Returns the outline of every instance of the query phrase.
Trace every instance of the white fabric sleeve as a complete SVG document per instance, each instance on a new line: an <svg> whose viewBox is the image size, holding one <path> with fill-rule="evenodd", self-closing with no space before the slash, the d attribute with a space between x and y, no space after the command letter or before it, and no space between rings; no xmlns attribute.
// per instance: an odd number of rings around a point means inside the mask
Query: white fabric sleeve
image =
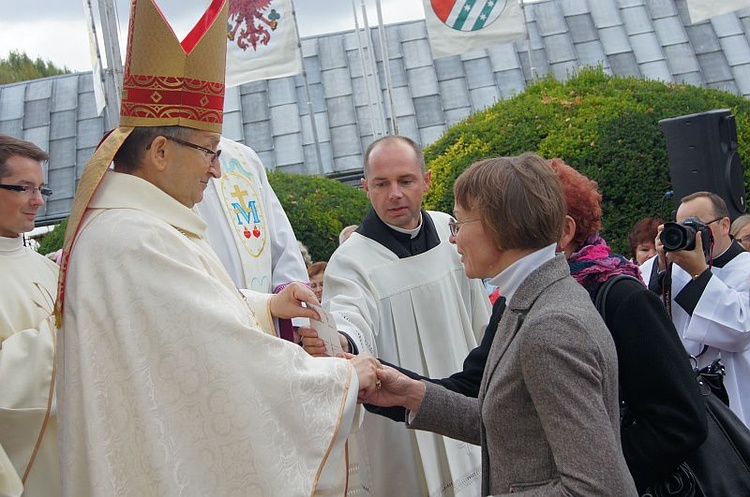
<svg viewBox="0 0 750 497"><path fill-rule="evenodd" d="M729 352L740 352L750 349L750 280L744 271L738 270L727 275L724 281L715 275L711 277L695 308L685 333L684 338L708 345Z"/></svg>
<svg viewBox="0 0 750 497"><path fill-rule="evenodd" d="M20 497L23 491L23 487L22 482L19 476L16 472L10 460L0 444L0 497Z"/></svg>
<svg viewBox="0 0 750 497"><path fill-rule="evenodd" d="M342 483L345 487L347 474L346 453L346 444L350 433L355 428L356 414L360 411L357 401L359 386L357 375L353 371L342 415L340 428L335 438L328 458L323 467L314 496L340 495L343 491Z"/></svg>

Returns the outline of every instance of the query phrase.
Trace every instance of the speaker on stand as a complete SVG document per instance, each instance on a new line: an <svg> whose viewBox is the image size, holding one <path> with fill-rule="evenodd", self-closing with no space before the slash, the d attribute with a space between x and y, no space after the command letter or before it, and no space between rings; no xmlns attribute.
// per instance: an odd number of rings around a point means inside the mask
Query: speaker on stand
<svg viewBox="0 0 750 497"><path fill-rule="evenodd" d="M708 191L719 195L726 203L732 220L746 212L746 204L743 169L737 150L737 134L735 120L730 110L721 109L666 119L659 121L660 128L666 136L674 203L679 206L681 198L698 191Z"/></svg>

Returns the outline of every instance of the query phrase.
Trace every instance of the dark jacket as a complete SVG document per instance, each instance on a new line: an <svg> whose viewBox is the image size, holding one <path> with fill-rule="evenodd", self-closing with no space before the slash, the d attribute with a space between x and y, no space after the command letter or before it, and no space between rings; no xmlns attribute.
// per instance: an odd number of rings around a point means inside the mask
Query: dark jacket
<svg viewBox="0 0 750 497"><path fill-rule="evenodd" d="M636 281L624 280L613 285L605 304L606 323L613 337L617 349L621 395L637 419L635 424L622 426L621 435L624 456L639 491L669 475L690 451L698 447L706 437L705 411L688 358L671 321L658 297ZM497 330L497 324L505 306L499 298L480 345L466 357L463 370L447 378L436 380L422 377L412 372L396 368L413 378L427 380L472 397L477 396L488 354ZM398 421L405 421L405 410L401 408L380 408L366 405L366 409Z"/></svg>

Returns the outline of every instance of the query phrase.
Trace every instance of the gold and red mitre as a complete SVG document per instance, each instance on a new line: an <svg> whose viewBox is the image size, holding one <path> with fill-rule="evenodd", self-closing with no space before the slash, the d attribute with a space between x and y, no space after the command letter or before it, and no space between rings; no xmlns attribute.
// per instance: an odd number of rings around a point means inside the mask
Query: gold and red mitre
<svg viewBox="0 0 750 497"><path fill-rule="evenodd" d="M132 3L124 74L120 126L167 126L176 125L219 133L222 125L225 84L228 1L213 0L199 21L180 44L162 13L152 0L134 0Z"/></svg>
<svg viewBox="0 0 750 497"><path fill-rule="evenodd" d="M58 325L61 324L67 268L72 247L88 204L115 155L135 127L179 126L218 133L222 130L227 37L228 0L212 0L206 11L183 41L179 42L154 0L132 0L120 119L120 125L106 136L86 165L77 189L65 236L55 313Z"/></svg>

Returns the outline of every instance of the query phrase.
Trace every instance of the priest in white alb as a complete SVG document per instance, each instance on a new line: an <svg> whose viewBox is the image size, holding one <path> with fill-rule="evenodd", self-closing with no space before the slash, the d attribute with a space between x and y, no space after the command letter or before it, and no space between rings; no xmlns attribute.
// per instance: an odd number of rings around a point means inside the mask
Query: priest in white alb
<svg viewBox="0 0 750 497"><path fill-rule="evenodd" d="M333 254L325 271L323 305L330 310L351 351L375 355L379 358L425 375L448 376L461 367L464 358L480 341L489 318L490 303L481 281L467 278L456 248L449 243L449 214L421 210L422 199L430 184L431 172L425 170L424 155L416 143L404 136L388 136L372 143L366 151L363 186L373 207L358 228ZM415 432L383 417L366 412L363 424L350 440L350 495L389 496L393 495L474 496L481 494L481 461L478 447L430 433ZM312 331L305 330L305 348L312 354L320 354L319 342Z"/></svg>

